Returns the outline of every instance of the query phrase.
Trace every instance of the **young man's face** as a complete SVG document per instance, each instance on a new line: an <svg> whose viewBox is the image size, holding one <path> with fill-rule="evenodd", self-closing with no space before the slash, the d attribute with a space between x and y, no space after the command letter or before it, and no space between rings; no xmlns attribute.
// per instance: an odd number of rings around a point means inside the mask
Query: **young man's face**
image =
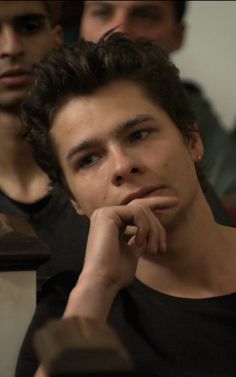
<svg viewBox="0 0 236 377"><path fill-rule="evenodd" d="M29 83L32 79L32 65L41 61L48 51L57 45L62 42L61 30L59 26L52 27L42 1L0 1L0 107L6 107L13 106L21 100Z"/></svg>
<svg viewBox="0 0 236 377"><path fill-rule="evenodd" d="M158 216L163 223L167 223L181 213L189 204L199 189L199 185L196 175L194 163L202 152L202 143L197 133L193 133L192 139L188 142L185 141L176 126L167 114L160 107L149 100L143 93L139 86L130 82L113 82L92 94L72 99L60 109L53 122L51 135L56 144L59 159L66 180L75 199L75 205L78 211L90 217L94 210L100 207L127 204L133 199L140 198L145 202L145 196L149 195L173 197L177 198L178 204L171 209L161 210Z"/></svg>
<svg viewBox="0 0 236 377"><path fill-rule="evenodd" d="M178 23L176 18L175 9L172 1L163 1L85 1L85 7L81 24L81 36L88 40L96 42L104 33L114 28L118 31L128 34L130 38L136 38L141 36L145 36L151 39L164 49L169 53L174 51L181 47L183 37L184 27L182 23Z"/></svg>

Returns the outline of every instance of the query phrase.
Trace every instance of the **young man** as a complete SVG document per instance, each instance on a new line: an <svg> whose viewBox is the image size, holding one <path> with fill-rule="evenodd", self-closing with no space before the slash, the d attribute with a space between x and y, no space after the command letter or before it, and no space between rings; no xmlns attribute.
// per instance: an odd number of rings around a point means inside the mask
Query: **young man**
<svg viewBox="0 0 236 377"><path fill-rule="evenodd" d="M40 238L47 243L53 256L49 265L44 267L40 274L49 275L62 269L80 265L79 249L83 250L86 240L86 225L75 213L68 202L63 196L49 195L49 181L47 176L34 161L30 145L23 139L24 129L20 119L20 106L29 84L34 79L33 65L40 62L43 57L53 48L62 44L63 36L61 27L59 23L61 2L41 1L0 1L0 169L1 173L0 180L0 211L25 218L29 221ZM68 267L66 259L67 256L73 258ZM78 237L80 226L82 237Z"/></svg>
<svg viewBox="0 0 236 377"><path fill-rule="evenodd" d="M136 38L142 36L146 36L163 48L170 54L182 48L186 31L186 27L184 19L187 1L138 1L134 0L128 1L84 1L84 9L82 15L80 33L82 37L88 40L96 41L106 32L114 28L118 31L124 32L132 38ZM205 148L205 152L203 161L208 169L208 175L211 182L218 195L232 194L236 194L236 182L235 165L236 161L235 144L233 140L224 130L220 122L200 88L191 82L184 82L193 108L196 114L201 135Z"/></svg>
<svg viewBox="0 0 236 377"><path fill-rule="evenodd" d="M77 47L66 47L54 53L39 67L35 83L24 106L24 117L28 138L32 145L38 162L54 183L65 189L78 213L90 217L90 228L84 266L79 278L76 274L68 273L57 276L47 284L22 348L16 376L32 376L38 364L32 350L32 337L35 330L51 318L75 315L109 323L117 332L133 359L137 371L143 375L212 377L234 375L236 371L235 355L236 257L236 232L234 228L225 227L216 223L201 188L204 183L200 177L199 163L203 155L203 146L192 111L190 107L176 69L161 49L146 40L132 41L116 32L97 44L81 41ZM40 369L35 376L40 376Z"/></svg>

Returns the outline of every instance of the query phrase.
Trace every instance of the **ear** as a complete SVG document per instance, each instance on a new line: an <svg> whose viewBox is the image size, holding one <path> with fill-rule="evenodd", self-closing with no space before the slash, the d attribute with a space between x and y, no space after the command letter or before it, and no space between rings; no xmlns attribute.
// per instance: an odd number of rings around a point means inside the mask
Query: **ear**
<svg viewBox="0 0 236 377"><path fill-rule="evenodd" d="M176 24L175 31L174 30L175 35L174 42L172 48L172 52L175 51L179 50L183 45L185 37L186 24L184 22L180 22Z"/></svg>
<svg viewBox="0 0 236 377"><path fill-rule="evenodd" d="M70 199L71 203L75 210L79 215L84 215L84 213L80 206L79 202L78 201L74 199Z"/></svg>
<svg viewBox="0 0 236 377"><path fill-rule="evenodd" d="M61 25L58 24L54 26L52 32L53 32L53 36L56 46L59 46L63 44L64 40L64 35L63 30Z"/></svg>
<svg viewBox="0 0 236 377"><path fill-rule="evenodd" d="M189 134L189 139L188 143L189 149L192 159L194 162L195 163L199 162L202 158L204 153L204 148L202 140L197 126L195 122L193 126L193 132L192 130Z"/></svg>

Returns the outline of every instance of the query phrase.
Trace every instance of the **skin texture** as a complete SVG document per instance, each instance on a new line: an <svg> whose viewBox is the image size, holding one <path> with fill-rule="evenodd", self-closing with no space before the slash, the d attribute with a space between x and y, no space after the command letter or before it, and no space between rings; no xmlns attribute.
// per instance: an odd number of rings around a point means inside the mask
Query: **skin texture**
<svg viewBox="0 0 236 377"><path fill-rule="evenodd" d="M161 108L147 99L137 85L125 82L117 82L99 90L93 95L72 100L64 106L55 118L52 133L53 137L57 144L59 157L66 179L76 201L75 205L78 211L90 217L97 208L113 205L127 204L126 196L146 187L159 190L159 197L177 198L179 204L173 211L178 215L184 205L183 200L191 200L196 191L195 187L198 183L193 162L204 152L198 133L192 133L190 142L186 142L173 122ZM165 218L163 213L163 222L167 223L169 219ZM180 179L179 171L184 171ZM189 188L189 181L193 182Z"/></svg>
<svg viewBox="0 0 236 377"><path fill-rule="evenodd" d="M118 31L126 33L132 38L136 38L141 36L145 36L153 40L160 46L170 53L180 48L182 44L184 35L184 26L183 22L177 22L174 8L171 1L85 1L85 7L81 24L81 36L88 40L96 41L106 32L114 28Z"/></svg>
<svg viewBox="0 0 236 377"><path fill-rule="evenodd" d="M210 263L211 267L218 264L217 250L221 261L222 241L225 236L225 228L216 224L198 182L194 164L203 155L203 148L199 133L191 131L189 141L185 140L166 112L147 98L138 85L127 81L111 83L90 95L70 99L60 110L54 118L51 134L56 144L59 161L70 189L74 197L73 204L78 212L89 217L91 224L84 268L79 281L87 290L95 279L100 280L100 287L109 287L114 296L120 288L130 283L136 271L148 284L167 293L192 297L212 294L209 281L200 286L206 279L205 268L201 265L209 262L214 251L214 264ZM110 305L101 305L101 318L105 319ZM156 273L152 276L163 275L163 279L149 279L149 273L154 269ZM199 255L200 249L207 257L201 259ZM164 285L169 279L169 289ZM165 260L161 258L167 249ZM198 234L205 235L200 240ZM153 255L158 259L153 263ZM189 281L182 286L184 279ZM176 268L177 276L172 272ZM218 267L222 268L222 260ZM185 262L190 266L187 270ZM151 262L141 262L146 259Z"/></svg>
<svg viewBox="0 0 236 377"><path fill-rule="evenodd" d="M59 25L52 26L42 1L1 1L0 4L0 168L1 172L0 183L0 190L5 193L8 197L20 202L29 203L37 201L48 193L48 178L44 172L37 166L33 158L31 148L27 142L21 137L24 131L20 118L20 105L28 86L33 78L32 65L38 62L53 48L61 44L63 40L62 30Z"/></svg>
<svg viewBox="0 0 236 377"><path fill-rule="evenodd" d="M152 288L173 296L197 298L215 296L235 291L236 283L236 261L235 254L236 240L235 229L227 228L216 224L200 187L196 174L194 164L203 153L202 143L198 132L192 132L188 141L183 138L176 126L165 111L159 106L148 99L139 86L133 82L121 81L111 83L89 95L72 98L60 108L53 121L51 134L56 146L59 160L66 179L74 198L73 203L77 211L90 217L90 228L83 271L80 275L77 283L70 294L64 317L75 316L91 318L100 322L106 322L113 301L120 289L132 283L135 276L141 281ZM35 377L46 376L45 371L40 367Z"/></svg>
<svg viewBox="0 0 236 377"><path fill-rule="evenodd" d="M114 287L115 292L131 283L136 270L138 257L144 253L153 254L165 251L166 228L172 227L181 218L187 216L186 212L190 202L195 200L199 186L193 162L202 151L202 144L198 134L193 133L193 139L187 143L167 114L158 106L147 99L137 85L125 82L115 82L99 90L93 95L71 100L56 115L51 133L57 145L59 159L66 178L74 197L73 203L78 213L91 217L91 226L83 275L92 274ZM127 245L124 239L131 228L134 232ZM178 171L184 171L180 179ZM113 115L108 117L108 113Z"/></svg>
<svg viewBox="0 0 236 377"><path fill-rule="evenodd" d="M43 3L39 1L1 1L0 4L0 107L7 107L17 104L22 98L29 83L32 79L32 65L39 62L45 55L49 51L56 45L62 42L62 35L60 26L52 27ZM9 73L13 71L20 70L18 73L14 72L15 81Z"/></svg>

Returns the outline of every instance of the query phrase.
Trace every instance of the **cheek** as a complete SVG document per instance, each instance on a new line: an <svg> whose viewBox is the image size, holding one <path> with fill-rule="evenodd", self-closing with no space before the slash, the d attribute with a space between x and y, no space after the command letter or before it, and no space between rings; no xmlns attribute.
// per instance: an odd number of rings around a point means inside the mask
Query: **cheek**
<svg viewBox="0 0 236 377"><path fill-rule="evenodd" d="M93 41L94 42L98 39L99 39L101 32L102 34L101 26L96 22L88 18L88 19L84 21L81 25L80 31L80 35L85 39L89 41Z"/></svg>
<svg viewBox="0 0 236 377"><path fill-rule="evenodd" d="M58 37L54 34L52 30L49 31L44 31L46 32L39 35L38 34L37 40L31 41L31 50L35 45L35 55L39 55L43 56L45 55L55 47L59 46L60 43L59 42Z"/></svg>
<svg viewBox="0 0 236 377"><path fill-rule="evenodd" d="M79 204L84 214L89 218L94 211L94 210L103 206L104 206L104 200L105 202L104 193L104 189L100 186L102 186L100 181L100 185L90 181L89 180L89 184L86 179L82 179L82 180L79 179L74 181L70 188L76 200Z"/></svg>
<svg viewBox="0 0 236 377"><path fill-rule="evenodd" d="M172 43L172 34L170 30L167 26L163 25L158 28L156 28L155 32L153 32L152 38L156 43L158 46L163 48L168 51L169 49L169 47Z"/></svg>
<svg viewBox="0 0 236 377"><path fill-rule="evenodd" d="M31 44L29 50L32 58L34 62L39 63L46 55L54 46L53 43L51 43L47 42L46 44L41 42L42 43L33 42L33 43L35 47L38 46L33 51L32 46Z"/></svg>

